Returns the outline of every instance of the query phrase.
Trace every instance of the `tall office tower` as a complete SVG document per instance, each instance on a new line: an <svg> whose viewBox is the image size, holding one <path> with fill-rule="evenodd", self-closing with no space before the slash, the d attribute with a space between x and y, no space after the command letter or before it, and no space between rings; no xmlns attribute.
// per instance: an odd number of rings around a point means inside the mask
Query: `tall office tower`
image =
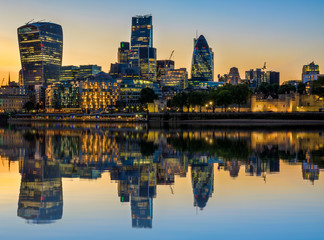
<svg viewBox="0 0 324 240"><path fill-rule="evenodd" d="M267 71L265 74L265 78L267 83L272 84L280 85L280 74L279 72L271 71Z"/></svg>
<svg viewBox="0 0 324 240"><path fill-rule="evenodd" d="M121 42L120 44L120 48L118 50L118 63L123 64L129 64L130 62L130 46L129 42Z"/></svg>
<svg viewBox="0 0 324 240"><path fill-rule="evenodd" d="M169 70L173 70L175 66L175 62L171 60L158 60L157 63L157 81L160 83L165 76L167 71Z"/></svg>
<svg viewBox="0 0 324 240"><path fill-rule="evenodd" d="M209 81L213 81L214 77L214 54L212 50L209 46L204 36L202 34L198 39L194 39L194 48L192 62L191 76L192 80Z"/></svg>
<svg viewBox="0 0 324 240"><path fill-rule="evenodd" d="M144 80L156 81L157 70L156 65L156 48L140 47L137 49L139 50L138 54L139 60L140 74L140 78Z"/></svg>
<svg viewBox="0 0 324 240"><path fill-rule="evenodd" d="M17 29L22 69L22 74L24 85L29 89L33 90L36 85L52 84L53 83L59 81L60 71L62 60L63 36L62 27L57 24L45 22L37 22L33 23L29 23Z"/></svg>
<svg viewBox="0 0 324 240"><path fill-rule="evenodd" d="M130 60L132 65L136 67L137 66L139 66L139 48L142 47L153 48L153 35L152 16L150 15L147 15L143 16L136 16L132 18L131 42L131 51Z"/></svg>
<svg viewBox="0 0 324 240"><path fill-rule="evenodd" d="M303 66L302 75L302 80L304 83L311 82L318 79L318 75L320 74L319 65L317 65L313 62L309 63L311 64L305 65Z"/></svg>
<svg viewBox="0 0 324 240"><path fill-rule="evenodd" d="M250 70L245 72L246 80L250 82L249 83L251 87L256 87L260 86L261 83L265 82L265 73L262 71L263 70L258 68L258 69L253 70L253 69Z"/></svg>
<svg viewBox="0 0 324 240"><path fill-rule="evenodd" d="M63 214L63 208L62 181L60 175L60 167L58 162L54 160L46 159L44 157L38 156L36 151L35 155L28 156L23 160L23 164L21 172L22 176L21 181L17 215L22 218L26 219L29 223L36 224L48 224L61 219Z"/></svg>
<svg viewBox="0 0 324 240"><path fill-rule="evenodd" d="M69 66L63 66L61 67L60 76L60 81L72 80L76 79L79 75L80 68L76 66L71 65Z"/></svg>
<svg viewBox="0 0 324 240"><path fill-rule="evenodd" d="M98 74L99 73L102 71L102 67L101 66L93 65L80 65L79 76L77 77L81 77L80 78L89 76Z"/></svg>

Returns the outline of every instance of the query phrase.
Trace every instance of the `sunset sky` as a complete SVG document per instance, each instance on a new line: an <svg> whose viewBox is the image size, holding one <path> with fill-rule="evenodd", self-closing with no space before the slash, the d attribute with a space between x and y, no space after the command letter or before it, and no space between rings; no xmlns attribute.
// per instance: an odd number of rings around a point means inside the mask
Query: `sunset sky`
<svg viewBox="0 0 324 240"><path fill-rule="evenodd" d="M254 68L261 68L266 61L269 69L281 72L281 81L301 79L301 70L303 65L313 61L324 68L324 0L318 0L303 1L297 0L280 0L266 1L248 0L244 1L234 0L221 1L215 0L194 1L190 0L166 0L162 1L150 0L128 0L118 1L96 0L91 1L79 0L62 1L32 0L27 1L17 0L1 1L0 43L0 86L3 78L7 78L10 71L12 80L17 80L20 67L20 59L16 32L18 27L33 19L50 21L62 25L64 34L63 55L63 65L72 65L95 64L102 66L104 71L109 71L110 64L117 61L117 49L121 41L130 41L131 25L131 17L136 15L153 14L154 45L157 49L158 59L168 59L172 51L175 51L173 59L177 68L186 67L190 73L190 67L193 48L193 39L197 32L205 36L215 55L215 75L228 73L232 66L238 67L242 78L245 71Z"/></svg>

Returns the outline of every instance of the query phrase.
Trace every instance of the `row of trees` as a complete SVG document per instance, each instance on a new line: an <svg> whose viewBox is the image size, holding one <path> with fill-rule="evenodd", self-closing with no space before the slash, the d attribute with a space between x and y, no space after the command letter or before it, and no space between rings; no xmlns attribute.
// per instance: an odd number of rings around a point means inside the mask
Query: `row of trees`
<svg viewBox="0 0 324 240"><path fill-rule="evenodd" d="M267 97L271 95L274 98L278 98L279 93L280 94L293 93L297 92L301 95L306 94L306 86L304 83L300 83L297 85L297 89L294 85L290 84L286 84L282 85L275 84L263 83L254 91L257 93L261 93L265 95Z"/></svg>
<svg viewBox="0 0 324 240"><path fill-rule="evenodd" d="M237 104L240 112L241 105L246 104L252 93L247 85L224 85L224 86L213 89L208 92L202 91L197 91L183 92L176 95L173 98L169 103L169 106L174 107L179 107L181 112L185 106L188 108L191 106L199 106L201 111L201 107L207 104L213 108L213 111L216 106L220 107L226 111L229 105L233 104Z"/></svg>

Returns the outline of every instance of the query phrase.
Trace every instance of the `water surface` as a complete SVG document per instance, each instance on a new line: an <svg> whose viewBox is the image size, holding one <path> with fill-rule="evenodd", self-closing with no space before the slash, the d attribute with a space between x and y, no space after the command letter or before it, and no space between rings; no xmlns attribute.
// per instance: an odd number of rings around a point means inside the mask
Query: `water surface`
<svg viewBox="0 0 324 240"><path fill-rule="evenodd" d="M281 129L246 129L202 128L196 127L181 129L153 129L144 125L130 124L35 124L0 127L0 231L2 239L88 239L92 238L149 239L324 239L322 228L324 217L324 182L321 175L324 167L324 140L321 129L314 130L300 129L289 130Z"/></svg>

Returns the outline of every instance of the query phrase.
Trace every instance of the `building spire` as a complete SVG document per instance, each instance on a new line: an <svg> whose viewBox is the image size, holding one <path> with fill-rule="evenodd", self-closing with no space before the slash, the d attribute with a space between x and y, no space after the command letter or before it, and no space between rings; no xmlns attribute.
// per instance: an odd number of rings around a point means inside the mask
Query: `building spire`
<svg viewBox="0 0 324 240"><path fill-rule="evenodd" d="M8 87L10 84L10 71L9 73L8 82Z"/></svg>

